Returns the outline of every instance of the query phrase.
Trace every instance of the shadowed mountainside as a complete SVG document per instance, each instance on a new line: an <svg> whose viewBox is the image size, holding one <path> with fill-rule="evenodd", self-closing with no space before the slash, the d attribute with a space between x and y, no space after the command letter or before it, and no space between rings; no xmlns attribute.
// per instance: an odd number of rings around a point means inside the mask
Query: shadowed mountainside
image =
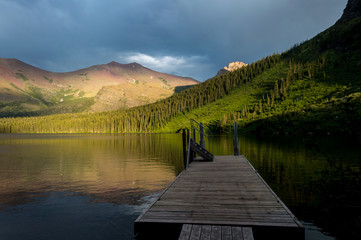
<svg viewBox="0 0 361 240"><path fill-rule="evenodd" d="M361 0L349 0L344 11L342 17L336 22L339 23L340 23L348 21L356 17L361 16Z"/></svg>

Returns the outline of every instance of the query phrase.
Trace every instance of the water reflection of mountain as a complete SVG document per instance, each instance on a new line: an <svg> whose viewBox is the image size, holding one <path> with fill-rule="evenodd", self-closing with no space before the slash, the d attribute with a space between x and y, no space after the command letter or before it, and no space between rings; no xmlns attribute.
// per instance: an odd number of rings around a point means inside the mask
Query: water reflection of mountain
<svg viewBox="0 0 361 240"><path fill-rule="evenodd" d="M66 192L73 192L92 196L94 201L102 201L115 203L122 202L131 203L142 196L153 194L165 188L182 169L182 155L180 143L180 135L132 134L128 135L1 135L0 140L0 204L7 205L23 204L33 200L41 193L57 191Z"/></svg>

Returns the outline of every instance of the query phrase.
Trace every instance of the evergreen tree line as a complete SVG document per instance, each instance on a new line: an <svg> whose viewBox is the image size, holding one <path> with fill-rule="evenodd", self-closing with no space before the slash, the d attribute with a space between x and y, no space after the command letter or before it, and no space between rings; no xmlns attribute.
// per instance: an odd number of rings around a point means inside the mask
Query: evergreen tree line
<svg viewBox="0 0 361 240"><path fill-rule="evenodd" d="M325 80L327 79L327 75L325 71L325 68L327 64L326 59L323 57L313 62L309 62L304 64L299 62L295 62L293 59L289 60L287 72L286 77L275 81L273 88L269 89L268 93L263 94L262 96L257 102L246 105L240 110L235 112L231 112L224 114L222 118L220 119L217 127L222 128L236 121L243 121L247 122L251 119L257 119L260 115L265 114L274 114L275 106L278 101L282 101L286 99L288 95L288 90L291 85L294 81L299 80L306 78L311 79L316 79L314 78Z"/></svg>
<svg viewBox="0 0 361 240"><path fill-rule="evenodd" d="M215 77L171 97L154 103L125 110L100 113L65 114L37 117L7 118L0 119L0 133L110 133L108 132L119 133L153 132L162 127L172 118L196 108L201 107L214 101L228 94L235 88L241 85L249 82L257 76L281 61L281 55L275 54L247 66L224 75Z"/></svg>

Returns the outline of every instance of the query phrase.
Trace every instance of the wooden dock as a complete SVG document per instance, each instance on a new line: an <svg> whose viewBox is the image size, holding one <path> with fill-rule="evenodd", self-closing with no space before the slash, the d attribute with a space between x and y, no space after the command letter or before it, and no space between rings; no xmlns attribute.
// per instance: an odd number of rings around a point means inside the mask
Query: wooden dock
<svg viewBox="0 0 361 240"><path fill-rule="evenodd" d="M183 226L182 236L186 235L185 231L193 226L218 226L227 229L238 229L242 227L252 230L255 239L304 239L304 229L302 225L256 171L244 156L215 156L213 162L194 162L175 179L171 184L159 197L153 205L135 221L135 233L136 239L178 239ZM198 238L187 237L182 239L214 239L216 238L201 238L203 230L199 230ZM216 239L242 239L244 238L223 238ZM209 229L209 227L198 227L198 229Z"/></svg>

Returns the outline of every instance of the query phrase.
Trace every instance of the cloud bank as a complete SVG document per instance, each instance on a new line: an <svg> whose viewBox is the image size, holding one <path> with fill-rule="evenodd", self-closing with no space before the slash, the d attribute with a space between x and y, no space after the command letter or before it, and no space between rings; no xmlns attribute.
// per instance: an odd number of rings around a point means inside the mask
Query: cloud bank
<svg viewBox="0 0 361 240"><path fill-rule="evenodd" d="M126 63L131 60L136 61L147 67L160 71L193 77L199 80L204 80L215 75L218 70L234 60L250 63L270 54L286 50L296 43L306 40L335 23L341 15L347 0L225 0L134 0L130 1L108 0L0 0L0 57L16 58L45 69L59 72L68 71L116 60Z"/></svg>
<svg viewBox="0 0 361 240"><path fill-rule="evenodd" d="M206 66L209 65L206 57L198 56L171 56L167 55L157 56L152 56L142 53L136 52L138 53L124 53L119 55L118 60L121 62L136 62L156 71L171 73L169 74L181 75L185 72L193 73L195 76L200 67L203 71L203 69L208 68L211 72L211 66Z"/></svg>

